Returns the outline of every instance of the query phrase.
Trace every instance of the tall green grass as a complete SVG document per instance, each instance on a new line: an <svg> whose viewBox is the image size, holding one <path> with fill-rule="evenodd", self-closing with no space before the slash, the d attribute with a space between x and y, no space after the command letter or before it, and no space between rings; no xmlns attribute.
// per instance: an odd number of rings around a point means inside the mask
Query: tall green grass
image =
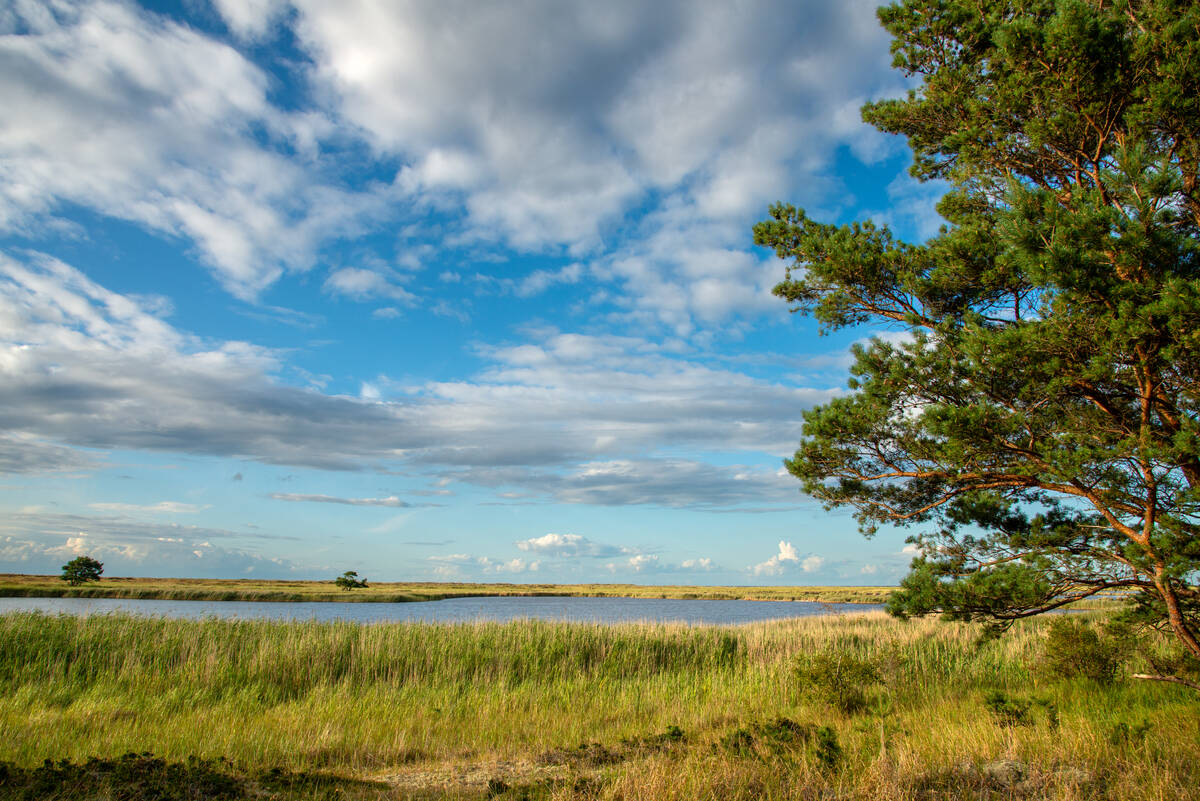
<svg viewBox="0 0 1200 801"><path fill-rule="evenodd" d="M80 694L100 684L134 694L152 694L181 684L215 698L257 687L271 704L294 699L316 690L342 684L396 688L411 685L470 687L481 685L553 684L565 680L624 680L670 672L704 673L729 670L745 661L735 630L715 628L573 626L535 621L519 623L363 625L349 622L315 623L207 620L198 622L127 616L81 617L32 614L0 615L0 683L10 686L49 684Z"/></svg>
<svg viewBox="0 0 1200 801"><path fill-rule="evenodd" d="M598 742L622 755L577 793L569 783L545 791L558 797L693 798L777 797L930 798L964 780L958 766L1006 758L1021 760L1048 778L1033 797L1075 798L1054 772L1066 765L1103 776L1103 789L1089 788L1090 797L1141 799L1195 797L1200 778L1200 716L1195 698L1182 689L1133 683L1103 684L1051 679L1041 661L1046 628L1038 621L1019 626L1002 640L978 644L976 630L934 620L899 622L880 614L793 620L737 627L632 624L616 626L535 622L456 624L380 624L152 619L126 616L75 617L9 613L0 620L0 760L31 767L46 759L106 757L148 750L169 759L227 757L255 769L330 770L361 776L391 775L435 766L532 764L545 752ZM797 661L817 651L851 654L877 665L882 681L868 690L872 704L864 714L846 715L796 678ZM834 730L844 752L844 766L832 772L804 748L776 753L763 745L744 753L723 747L731 732L780 717ZM1040 704L1026 726L1002 726L984 704L989 689ZM668 750L637 750L629 745L661 734L678 725L686 737ZM1130 730L1145 721L1149 731L1135 742L1113 738L1122 723Z"/></svg>

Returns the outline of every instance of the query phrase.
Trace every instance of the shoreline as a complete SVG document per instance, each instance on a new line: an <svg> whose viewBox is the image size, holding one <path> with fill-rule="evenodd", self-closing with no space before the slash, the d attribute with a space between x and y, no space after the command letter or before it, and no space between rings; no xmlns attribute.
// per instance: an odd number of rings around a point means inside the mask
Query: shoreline
<svg viewBox="0 0 1200 801"><path fill-rule="evenodd" d="M282 602L410 603L468 597L614 597L701 600L794 601L871 604L885 603L894 587L783 587L603 584L481 584L425 582L371 582L367 588L346 591L335 588L332 581L274 581L247 579L182 579L105 577L98 583L71 587L52 575L0 574L0 597L112 598L117 599Z"/></svg>

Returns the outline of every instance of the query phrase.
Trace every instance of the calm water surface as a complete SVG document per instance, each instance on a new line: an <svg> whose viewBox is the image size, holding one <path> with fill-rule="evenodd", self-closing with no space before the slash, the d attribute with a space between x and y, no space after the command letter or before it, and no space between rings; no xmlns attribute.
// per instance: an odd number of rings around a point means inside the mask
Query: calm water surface
<svg viewBox="0 0 1200 801"><path fill-rule="evenodd" d="M124 599L40 598L0 598L0 612L37 611L83 615L121 613L191 619L207 618L335 621L340 620L368 623L412 621L429 622L506 621L522 619L602 623L645 621L699 624L738 624L787 618L869 611L884 608L874 604L827 604L812 602L566 597L469 597L427 602L396 603L172 601Z"/></svg>

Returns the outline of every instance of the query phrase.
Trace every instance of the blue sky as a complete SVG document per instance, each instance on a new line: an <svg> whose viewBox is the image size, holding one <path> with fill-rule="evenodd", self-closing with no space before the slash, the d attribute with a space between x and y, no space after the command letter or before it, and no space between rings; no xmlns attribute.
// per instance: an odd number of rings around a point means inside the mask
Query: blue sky
<svg viewBox="0 0 1200 801"><path fill-rule="evenodd" d="M15 0L0 13L0 321L0 572L50 572L82 552L103 560L109 575L326 578L351 568L371 579L752 584L875 584L896 582L909 561L900 531L861 539L848 513L822 511L781 468L800 438L802 411L843 391L853 342L899 332L862 329L826 336L769 293L786 266L752 242L752 226L774 201L789 201L830 222L871 217L916 240L935 232L938 188L911 180L906 145L860 123L860 104L906 91L870 2L679 2L260 0L187 0L149 4Z"/></svg>

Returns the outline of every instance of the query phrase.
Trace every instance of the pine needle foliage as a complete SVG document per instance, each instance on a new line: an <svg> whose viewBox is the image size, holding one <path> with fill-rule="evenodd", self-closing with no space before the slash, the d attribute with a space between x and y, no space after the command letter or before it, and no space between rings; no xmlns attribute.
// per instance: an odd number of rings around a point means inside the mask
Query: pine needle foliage
<svg viewBox="0 0 1200 801"><path fill-rule="evenodd" d="M937 207L945 222L939 233L923 243L906 242L869 220L841 226L817 222L795 207L778 204L755 230L756 239L792 264L775 293L831 330L863 324L908 332L857 348L850 393L805 414L804 439L788 467L810 494L832 506L852 507L866 535L887 524L910 526L921 554L890 605L897 615L944 614L1006 628L1013 621L1100 594L1131 596L1188 652L1200 657L1200 11L1191 0L904 0L879 10L880 19L893 37L894 66L921 83L904 98L868 103L862 117L882 131L905 136L914 153L913 176L945 181L950 189Z"/></svg>

